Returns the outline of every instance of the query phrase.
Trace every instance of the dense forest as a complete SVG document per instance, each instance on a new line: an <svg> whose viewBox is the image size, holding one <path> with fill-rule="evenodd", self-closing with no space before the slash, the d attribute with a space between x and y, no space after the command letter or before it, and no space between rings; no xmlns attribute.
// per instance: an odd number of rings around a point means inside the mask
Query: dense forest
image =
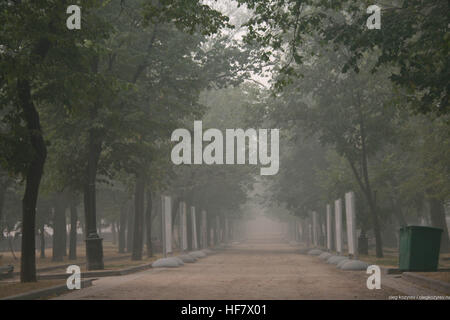
<svg viewBox="0 0 450 320"><path fill-rule="evenodd" d="M36 282L36 240L44 239L47 228L52 230L54 261L62 260L65 255L75 260L78 229L84 234L89 269L103 269L101 229L108 226L117 237L118 251L129 251L135 261L153 253L151 232L161 195L171 195L175 217L182 201L208 213L209 220L245 217L245 204L257 194L257 201L271 217L276 217L280 207L291 215L306 218L315 210L323 219L327 205L351 189L356 193L357 226L362 234L367 234L380 258L384 247L396 247L398 228L409 224L431 225L443 229L441 250L447 252L450 248L446 218L450 197L450 137L449 108L450 64L449 1L398 0L381 2L381 29L367 29L366 22L371 1L271 0L202 1L164 0L51 0L0 1L0 241L7 243L12 236L21 238L21 282ZM175 165L169 160L172 147L171 134L177 128L192 128L195 120L203 120L203 128L280 128L280 168L277 175L262 177L253 165ZM77 3L81 8L81 29L69 30L66 25L67 7Z"/></svg>

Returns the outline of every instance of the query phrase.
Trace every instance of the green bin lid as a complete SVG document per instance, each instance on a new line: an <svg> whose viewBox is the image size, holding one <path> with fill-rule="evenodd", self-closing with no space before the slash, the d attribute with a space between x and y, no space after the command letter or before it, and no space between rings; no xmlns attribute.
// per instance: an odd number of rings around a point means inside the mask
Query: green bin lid
<svg viewBox="0 0 450 320"><path fill-rule="evenodd" d="M400 228L401 232L403 230L432 230L442 232L443 230L439 228L426 226L419 226L411 225L409 226L402 227Z"/></svg>

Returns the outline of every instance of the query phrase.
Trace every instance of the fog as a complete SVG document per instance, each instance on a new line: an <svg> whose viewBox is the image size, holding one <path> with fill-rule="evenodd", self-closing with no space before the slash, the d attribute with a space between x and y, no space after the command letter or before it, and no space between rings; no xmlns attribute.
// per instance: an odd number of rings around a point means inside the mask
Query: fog
<svg viewBox="0 0 450 320"><path fill-rule="evenodd" d="M416 295L405 277L391 280L391 290L366 287L368 266L389 270L385 274L422 273L437 281L447 282L450 265L450 133L449 126L448 1L395 1L388 7L348 1L190 1L79 1L69 7L65 1L3 1L0 5L0 256L0 298L52 286L54 280L67 280L66 267L72 265L89 279L137 274L121 288L114 279L101 279L92 298L167 299L340 299L389 299L401 287L404 295L433 296L426 286ZM67 294L73 299L91 297L88 290ZM182 294L186 288L194 288L191 298ZM328 283L343 290L324 290ZM115 294L107 290L113 285L120 287ZM173 278L182 284L175 288Z"/></svg>

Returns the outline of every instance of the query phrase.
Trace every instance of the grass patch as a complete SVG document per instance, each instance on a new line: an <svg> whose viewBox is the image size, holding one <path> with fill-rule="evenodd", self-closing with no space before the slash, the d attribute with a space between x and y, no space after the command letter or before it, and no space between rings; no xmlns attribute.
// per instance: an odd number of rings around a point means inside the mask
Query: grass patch
<svg viewBox="0 0 450 320"><path fill-rule="evenodd" d="M382 258L378 258L374 255L361 255L358 257L360 260L372 265L376 265L393 268L398 268L398 256L386 255Z"/></svg>
<svg viewBox="0 0 450 320"><path fill-rule="evenodd" d="M0 298L4 298L6 297L24 293L32 291L51 287L65 284L67 280L61 279L56 280L41 280L37 282L28 283L12 282L0 282Z"/></svg>
<svg viewBox="0 0 450 320"><path fill-rule="evenodd" d="M359 255L359 259L368 263L392 268L398 268L399 264L398 251L395 249L389 248L383 249L384 257L382 258L377 258L375 252L371 250L369 251L369 255ZM438 268L450 268L450 253L441 253L439 257L439 261Z"/></svg>
<svg viewBox="0 0 450 320"><path fill-rule="evenodd" d="M77 260L69 260L67 256L63 257L63 261L52 261L52 249L47 247L46 252L46 258L40 258L39 254L40 254L39 250L37 251L36 256L36 266L39 270L39 268L49 267L67 264L71 264L78 265L86 262L86 253L84 244L77 247ZM9 252L1 252L2 257L0 260L0 266L13 265L14 267L14 271L20 271L20 252L15 253L17 260L14 259L13 255ZM110 242L105 242L103 246L103 252L104 258L119 257L125 257L129 255L129 253L118 253L118 247Z"/></svg>

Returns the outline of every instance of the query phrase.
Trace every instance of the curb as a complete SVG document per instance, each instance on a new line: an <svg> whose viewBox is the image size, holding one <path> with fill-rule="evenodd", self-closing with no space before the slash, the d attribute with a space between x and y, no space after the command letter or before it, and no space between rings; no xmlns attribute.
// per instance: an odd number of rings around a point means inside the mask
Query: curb
<svg viewBox="0 0 450 320"><path fill-rule="evenodd" d="M402 278L421 285L424 285L430 288L446 294L450 294L450 283L428 278L424 276L415 274L410 272L403 272L402 274Z"/></svg>
<svg viewBox="0 0 450 320"><path fill-rule="evenodd" d="M29 292L12 296L1 298L0 300L35 300L40 299L54 295L58 295L74 290L69 290L66 285L60 285L52 287L36 290ZM81 288L86 288L92 286L92 282L98 279L87 279L85 280L81 280Z"/></svg>
<svg viewBox="0 0 450 320"><path fill-rule="evenodd" d="M404 271L397 268L392 268L380 266L380 268L383 274L391 275L394 274L402 274L406 272L415 272L413 271ZM450 268L440 268L433 272L450 272ZM369 264L370 266L370 263Z"/></svg>
<svg viewBox="0 0 450 320"><path fill-rule="evenodd" d="M391 268L380 266L380 267L382 274L389 275L396 275L401 274L404 272L396 268ZM369 264L370 266L370 263Z"/></svg>
<svg viewBox="0 0 450 320"><path fill-rule="evenodd" d="M146 270L152 268L152 263L145 264L136 266L124 269L115 270L95 271L82 272L81 274L83 278L100 277L119 276L126 275L140 271ZM37 279L40 280L66 279L69 274L65 273L61 273L57 274L53 274L37 275Z"/></svg>
<svg viewBox="0 0 450 320"><path fill-rule="evenodd" d="M70 266L71 265L75 264L79 266L84 265L87 263L86 261L78 263L78 264L74 261L71 263L47 267L40 268L35 271L39 272L43 272L52 271L54 270L66 268ZM119 260L126 259L131 257L131 255L126 255L128 256L104 258L104 261L114 261ZM13 271L13 276L17 276L20 275L20 271L15 271L14 273Z"/></svg>

